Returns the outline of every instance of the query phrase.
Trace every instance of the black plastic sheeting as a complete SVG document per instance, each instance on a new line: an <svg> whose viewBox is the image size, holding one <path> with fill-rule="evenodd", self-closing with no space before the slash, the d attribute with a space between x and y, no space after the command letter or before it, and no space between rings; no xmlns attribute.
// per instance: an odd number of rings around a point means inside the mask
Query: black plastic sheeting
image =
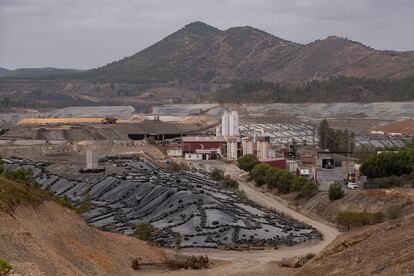
<svg viewBox="0 0 414 276"><path fill-rule="evenodd" d="M219 183L209 180L205 174L192 172L172 173L166 172L155 165L144 159L134 158L129 159L113 158L106 161L125 167L125 172L114 175L103 174L100 178L88 183L67 179L49 172L46 165L33 163L26 160L10 160L5 169L14 170L22 167L32 169L34 178L40 184L43 189L50 189L60 196L68 196L77 206L87 197L91 198L93 208L81 214L86 222L106 231L117 232L129 235L133 235L136 225L141 222L148 222L159 230L154 238L160 245L168 247L174 246L175 232L179 232L183 236L182 247L203 247L216 248L227 244L280 245L292 246L316 238L322 238L321 234L314 228L283 216L278 213L264 208L250 201L243 201L237 193L222 187Z"/></svg>

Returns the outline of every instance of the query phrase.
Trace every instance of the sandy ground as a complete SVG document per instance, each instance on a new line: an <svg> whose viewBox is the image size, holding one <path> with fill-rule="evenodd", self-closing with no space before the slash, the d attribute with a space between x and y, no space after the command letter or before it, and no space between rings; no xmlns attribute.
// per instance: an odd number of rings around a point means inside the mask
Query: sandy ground
<svg viewBox="0 0 414 276"><path fill-rule="evenodd" d="M288 207L286 202L271 194L263 192L258 189L251 183L244 181L240 176L240 170L234 165L230 165L222 163L209 163L207 165L219 166L220 168L225 170L226 174L230 174L239 181L239 188L247 193L248 198L266 207L271 208L290 216L301 222L311 225L319 230L323 235L323 241L314 241L302 244L292 247L282 247L277 250L245 251L243 252L211 249L188 249L182 250L180 254L187 255L202 255L207 254L209 258L217 260L228 261L228 263L210 269L199 271L185 271L169 272L168 275L204 275L208 276L213 275L286 275L293 273L292 269L282 269L274 262L286 258L298 256L303 256L309 253L318 254L339 235L339 231L334 227L324 222L312 219ZM161 275L164 273L160 272L147 275ZM201 164L206 166L206 163Z"/></svg>

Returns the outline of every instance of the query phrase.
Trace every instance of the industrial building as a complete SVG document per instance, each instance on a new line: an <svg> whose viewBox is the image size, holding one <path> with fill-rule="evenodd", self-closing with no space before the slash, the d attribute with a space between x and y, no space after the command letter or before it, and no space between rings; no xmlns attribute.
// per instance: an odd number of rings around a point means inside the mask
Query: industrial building
<svg viewBox="0 0 414 276"><path fill-rule="evenodd" d="M227 143L227 139L223 137L211 136L187 136L182 138L182 151L189 161L191 156L187 154L198 154L202 156L200 160L218 159L221 155L225 148Z"/></svg>

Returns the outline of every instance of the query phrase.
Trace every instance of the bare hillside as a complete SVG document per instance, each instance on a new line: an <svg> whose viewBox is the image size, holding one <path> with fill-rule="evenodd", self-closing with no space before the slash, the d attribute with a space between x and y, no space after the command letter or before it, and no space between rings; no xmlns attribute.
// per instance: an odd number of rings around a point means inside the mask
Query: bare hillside
<svg viewBox="0 0 414 276"><path fill-rule="evenodd" d="M280 70L266 76L266 79L276 81L296 81L321 80L336 76L342 76L364 78L399 78L406 77L413 74L414 70L414 52L379 51L361 44L341 37L332 36L325 39L308 44L301 48L296 57Z"/></svg>
<svg viewBox="0 0 414 276"><path fill-rule="evenodd" d="M343 235L338 238L334 241L310 262L305 265L296 275L366 275L413 275L414 271L414 248L411 246L414 242L414 216L412 215L403 219L361 228Z"/></svg>
<svg viewBox="0 0 414 276"><path fill-rule="evenodd" d="M35 208L27 206L18 206L11 215L0 209L0 257L10 262L16 272L25 275L128 275L136 273L131 267L132 259L141 258L143 262L163 262L167 256L160 249L148 246L145 242L127 236L100 231L88 225L73 211L64 208L51 201L46 201Z"/></svg>

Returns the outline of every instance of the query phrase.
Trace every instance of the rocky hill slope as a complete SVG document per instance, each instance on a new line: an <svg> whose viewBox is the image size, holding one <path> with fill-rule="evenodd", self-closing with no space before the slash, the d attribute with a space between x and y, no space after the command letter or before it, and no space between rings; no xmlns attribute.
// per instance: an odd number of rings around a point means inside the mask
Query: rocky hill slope
<svg viewBox="0 0 414 276"><path fill-rule="evenodd" d="M86 77L102 79L112 79L118 81L151 82L190 82L194 81L211 82L219 82L242 78L258 78L266 75L281 67L294 57L293 53L302 46L293 42L287 41L257 29L249 27L237 27L223 31L201 22L194 22L147 48L130 57L125 58L84 74Z"/></svg>
<svg viewBox="0 0 414 276"><path fill-rule="evenodd" d="M334 36L308 44L302 47L293 60L292 60L284 67L265 77L265 79L276 81L297 81L320 80L335 76L342 76L364 78L374 78L378 79L385 78L401 78L409 76L414 73L414 52L379 51L354 41L349 40L345 38Z"/></svg>
<svg viewBox="0 0 414 276"><path fill-rule="evenodd" d="M261 78L272 81L281 81L290 82L326 79L330 77L340 75L352 77L381 78L398 78L405 77L414 73L414 52L379 51L347 39L333 36L304 45L282 39L260 30L250 27L235 27L223 31L201 22L194 22L134 55L79 75L86 78L119 81L127 81L143 83L186 82L226 82L237 79L257 79Z"/></svg>

